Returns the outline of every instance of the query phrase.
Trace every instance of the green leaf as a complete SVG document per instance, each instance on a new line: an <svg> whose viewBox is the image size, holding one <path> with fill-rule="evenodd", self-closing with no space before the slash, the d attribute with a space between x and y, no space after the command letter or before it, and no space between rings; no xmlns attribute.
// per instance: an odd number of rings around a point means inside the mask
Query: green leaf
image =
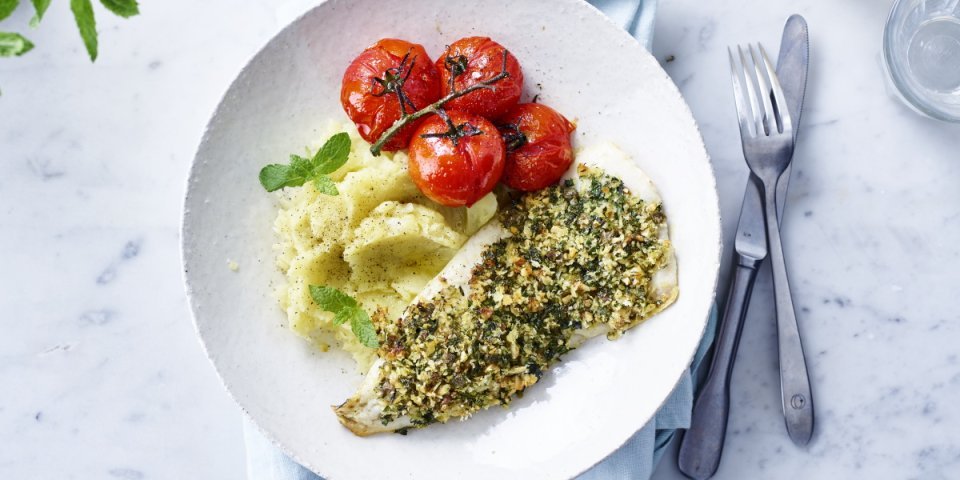
<svg viewBox="0 0 960 480"><path fill-rule="evenodd" d="M290 165L274 164L268 165L262 168L259 175L259 179L261 184L269 193L285 187L301 186L312 177L311 170L310 160L296 155L290 155Z"/></svg>
<svg viewBox="0 0 960 480"><path fill-rule="evenodd" d="M310 294L316 304L325 310L336 314L345 309L357 309L357 302L349 296L332 287L322 286L310 285Z"/></svg>
<svg viewBox="0 0 960 480"><path fill-rule="evenodd" d="M0 0L0 21L10 16L17 7L19 3L19 0Z"/></svg>
<svg viewBox="0 0 960 480"><path fill-rule="evenodd" d="M0 57L20 56L32 49L34 46L31 42L20 34L8 32L0 32Z"/></svg>
<svg viewBox="0 0 960 480"><path fill-rule="evenodd" d="M351 319L351 329L354 334L360 341L364 345L370 348L375 348L379 347L379 343L375 328L366 312L360 309L356 309L356 314Z"/></svg>
<svg viewBox="0 0 960 480"><path fill-rule="evenodd" d="M95 18L93 8L90 0L71 0L70 5L81 36L91 61L95 61L98 54L98 44Z"/></svg>
<svg viewBox="0 0 960 480"><path fill-rule="evenodd" d="M335 182L326 175L322 175L314 178L314 185L317 190L321 193L328 195L335 196L340 195Z"/></svg>
<svg viewBox="0 0 960 480"><path fill-rule="evenodd" d="M303 184L303 180L298 184L295 179L291 179L291 170L290 166L278 164L271 164L262 168L259 174L259 180L261 184L268 192L272 192L288 186L298 186Z"/></svg>
<svg viewBox="0 0 960 480"><path fill-rule="evenodd" d="M356 300L333 287L310 285L309 287L311 296L314 302L324 310L335 314L333 321L334 325L342 325L349 319L352 331L364 346L377 349L379 343L375 329L369 316L358 304Z"/></svg>
<svg viewBox="0 0 960 480"><path fill-rule="evenodd" d="M311 175L312 167L310 159L305 158L299 156L295 154L290 154L290 166L295 170L297 174L301 174L306 177Z"/></svg>
<svg viewBox="0 0 960 480"><path fill-rule="evenodd" d="M109 10L115 14L124 18L128 18L139 14L138 4L136 0L100 0L100 3Z"/></svg>
<svg viewBox="0 0 960 480"><path fill-rule="evenodd" d="M31 0L35 10L35 14L30 21L30 26L35 28L39 23L42 19L45 13L51 2L51 0Z"/></svg>
<svg viewBox="0 0 960 480"><path fill-rule="evenodd" d="M344 308L335 314L332 322L336 325L342 325L347 321L352 319L355 314L356 309Z"/></svg>
<svg viewBox="0 0 960 480"><path fill-rule="evenodd" d="M290 155L290 165L272 164L261 169L259 177L261 183L267 191L271 192L285 187L302 186L306 181L313 180L318 191L325 194L335 196L339 194L335 182L326 175L336 170L345 164L349 155L351 141L347 133L339 133L329 138L317 153L310 159L294 154Z"/></svg>
<svg viewBox="0 0 960 480"><path fill-rule="evenodd" d="M343 132L331 136L313 158L314 172L320 174L328 174L333 172L340 168L347 162L351 145L351 141L347 133Z"/></svg>

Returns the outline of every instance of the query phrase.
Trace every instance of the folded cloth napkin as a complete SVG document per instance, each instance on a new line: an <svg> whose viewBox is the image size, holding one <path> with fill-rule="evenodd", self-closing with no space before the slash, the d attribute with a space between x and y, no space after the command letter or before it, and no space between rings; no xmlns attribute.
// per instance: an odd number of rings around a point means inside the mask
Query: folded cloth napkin
<svg viewBox="0 0 960 480"><path fill-rule="evenodd" d="M611 20L629 32L650 51L654 32L654 19L658 0L586 0L608 16Z"/></svg>
<svg viewBox="0 0 960 480"><path fill-rule="evenodd" d="M667 446L677 430L686 428L690 425L696 378L715 335L716 313L712 311L706 330L688 372L684 373L674 390L654 417L622 446L601 462L580 476L577 480L645 480L649 478ZM249 480L320 480L320 478L285 455L260 433L257 428L245 419L244 432L247 454L247 474ZM588 0L595 6L628 31L649 49L652 41L656 0Z"/></svg>

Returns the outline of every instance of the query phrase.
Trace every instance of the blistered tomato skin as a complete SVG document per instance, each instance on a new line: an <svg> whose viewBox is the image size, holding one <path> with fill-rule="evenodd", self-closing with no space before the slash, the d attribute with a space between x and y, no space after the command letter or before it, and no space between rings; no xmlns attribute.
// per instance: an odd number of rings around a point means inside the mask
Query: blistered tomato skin
<svg viewBox="0 0 960 480"><path fill-rule="evenodd" d="M446 96L453 91L462 91L470 86L493 78L504 70L504 52L506 51L506 67L507 77L497 81L488 88L482 88L450 101L444 106L448 109L476 114L493 120L502 115L519 102L523 86L523 75L518 60L501 45L487 37L468 37L453 42L435 63L441 78L442 95Z"/></svg>
<svg viewBox="0 0 960 480"><path fill-rule="evenodd" d="M355 123L362 138L372 144L405 113L410 114L438 100L440 96L440 77L435 65L421 45L397 39L382 39L364 51L353 60L344 73L340 97L343 108L349 118ZM382 150L393 151L405 148L417 126L418 122L411 122L385 144ZM399 91L403 93L404 102L402 109Z"/></svg>
<svg viewBox="0 0 960 480"><path fill-rule="evenodd" d="M502 181L509 187L523 191L536 191L556 183L570 166L574 158L570 137L575 128L573 124L555 110L542 104L528 103L518 104L497 121L507 149L506 165Z"/></svg>
<svg viewBox="0 0 960 480"><path fill-rule="evenodd" d="M506 150L502 139L494 124L481 117L461 112L451 111L447 115L462 134L455 142L451 137L449 125L438 115L431 115L422 123L410 142L409 155L409 172L416 185L430 199L447 206L471 206L492 190L503 174Z"/></svg>

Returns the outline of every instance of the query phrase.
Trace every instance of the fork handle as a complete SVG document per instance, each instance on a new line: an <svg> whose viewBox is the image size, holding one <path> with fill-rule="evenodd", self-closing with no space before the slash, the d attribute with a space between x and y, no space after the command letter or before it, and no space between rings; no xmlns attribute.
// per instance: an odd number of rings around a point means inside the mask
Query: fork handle
<svg viewBox="0 0 960 480"><path fill-rule="evenodd" d="M772 271L777 321L779 358L782 404L788 434L794 443L801 446L806 445L811 439L814 423L814 407L810 383L786 268L782 247L777 211L775 181L773 185L765 185L765 203L764 207L770 260Z"/></svg>
<svg viewBox="0 0 960 480"><path fill-rule="evenodd" d="M683 435L678 455L678 467L685 475L696 480L703 480L715 475L721 458L727 425L730 399L730 381L743 324L757 272L757 266L761 262L738 256L738 261L735 265L722 316L719 323L720 327L707 378L698 395L692 413L691 425Z"/></svg>

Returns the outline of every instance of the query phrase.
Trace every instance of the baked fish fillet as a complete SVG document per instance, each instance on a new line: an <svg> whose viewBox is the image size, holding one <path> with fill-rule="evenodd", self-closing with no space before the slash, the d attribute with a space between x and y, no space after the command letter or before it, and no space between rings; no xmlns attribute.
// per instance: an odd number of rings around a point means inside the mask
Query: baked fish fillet
<svg viewBox="0 0 960 480"><path fill-rule="evenodd" d="M334 410L342 424L359 436L397 431L467 416L492 405L504 405L534 382L563 354L593 337L605 334L612 339L670 305L678 296L677 267L659 194L652 182L620 149L603 143L581 152L571 170L557 186L525 195L475 234L397 320L374 314L382 341L377 358L357 392Z"/></svg>

